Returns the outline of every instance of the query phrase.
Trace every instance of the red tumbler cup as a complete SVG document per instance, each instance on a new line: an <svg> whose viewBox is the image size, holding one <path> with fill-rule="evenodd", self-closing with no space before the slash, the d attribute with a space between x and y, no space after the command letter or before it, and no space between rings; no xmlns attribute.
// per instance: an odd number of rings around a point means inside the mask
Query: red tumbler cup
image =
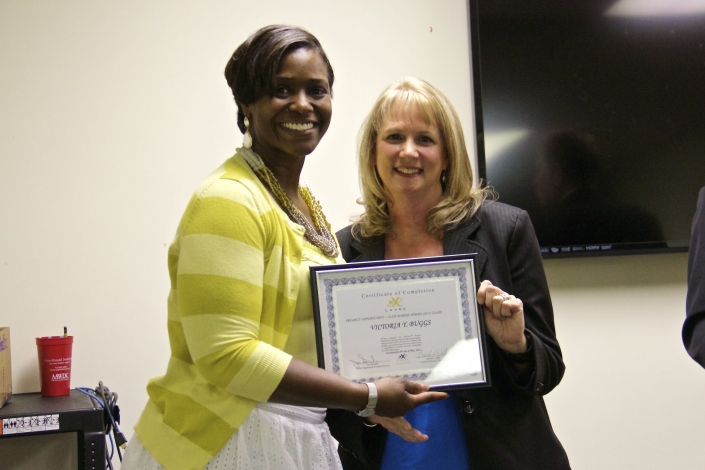
<svg viewBox="0 0 705 470"><path fill-rule="evenodd" d="M41 395L46 397L70 395L70 384L73 336L49 336L45 337L36 338L38 353L41 388Z"/></svg>

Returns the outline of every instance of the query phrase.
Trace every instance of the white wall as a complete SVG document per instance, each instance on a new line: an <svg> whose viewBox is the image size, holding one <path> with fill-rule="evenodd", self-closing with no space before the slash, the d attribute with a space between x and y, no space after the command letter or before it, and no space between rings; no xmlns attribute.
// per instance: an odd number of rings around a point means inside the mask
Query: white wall
<svg viewBox="0 0 705 470"><path fill-rule="evenodd" d="M221 72L234 48L260 26L278 21L307 27L322 41L336 72L333 122L324 140L307 162L303 177L320 199L335 228L341 228L357 210L355 144L361 120L380 91L395 79L410 75L426 79L445 92L458 109L472 148L472 112L466 8L464 0L359 0L355 2L297 1L178 1L0 0L0 325L12 327L14 390L19 393L39 390L34 337L60 333L64 324L75 337L72 386L96 386L99 379L118 394L127 436L146 402L145 383L163 372L169 355L166 331L167 248L192 189L239 145L241 137L235 126L235 107ZM556 323L568 366L567 378L547 399L553 421L576 469L611 468L696 468L697 448L691 444L705 419L705 404L694 395L704 389L705 372L689 361L678 340L685 295L685 255L656 256L546 262L556 308Z"/></svg>
<svg viewBox="0 0 705 470"><path fill-rule="evenodd" d="M545 265L556 316L556 326L567 369L563 381L546 399L554 428L565 447L575 470L604 469L703 469L705 465L701 442L705 419L705 371L686 354L680 336L685 309L687 254L652 255L562 260L545 260Z"/></svg>

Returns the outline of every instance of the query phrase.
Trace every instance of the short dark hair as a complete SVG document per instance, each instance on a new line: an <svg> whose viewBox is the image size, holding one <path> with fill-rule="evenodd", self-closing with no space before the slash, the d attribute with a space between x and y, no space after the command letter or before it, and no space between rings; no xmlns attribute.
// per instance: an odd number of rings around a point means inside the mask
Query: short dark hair
<svg viewBox="0 0 705 470"><path fill-rule="evenodd" d="M225 77L238 107L237 123L241 131L245 133L244 116L241 106L250 104L267 94L272 94L274 87L274 79L282 59L289 53L302 48L317 51L327 67L329 85L332 91L334 76L332 67L318 39L303 28L286 25L269 25L260 29L253 34L235 50L225 68Z"/></svg>

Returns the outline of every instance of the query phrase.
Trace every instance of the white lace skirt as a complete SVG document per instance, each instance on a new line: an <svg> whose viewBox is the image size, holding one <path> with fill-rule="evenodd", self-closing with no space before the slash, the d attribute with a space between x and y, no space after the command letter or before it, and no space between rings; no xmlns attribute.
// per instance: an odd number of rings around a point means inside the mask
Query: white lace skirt
<svg viewBox="0 0 705 470"><path fill-rule="evenodd" d="M326 409L301 407L266 403L259 403L236 432L215 457L205 466L204 470L224 470L228 469L251 470L343 470L337 452L337 445L324 421ZM134 435L125 451L121 470L165 470Z"/></svg>

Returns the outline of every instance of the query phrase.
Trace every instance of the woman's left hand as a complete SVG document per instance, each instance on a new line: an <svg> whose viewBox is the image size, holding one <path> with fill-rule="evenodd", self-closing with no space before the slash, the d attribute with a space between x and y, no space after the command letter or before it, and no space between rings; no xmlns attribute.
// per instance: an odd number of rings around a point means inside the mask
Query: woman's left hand
<svg viewBox="0 0 705 470"><path fill-rule="evenodd" d="M504 292L489 281L483 280L477 294L478 303L483 307L486 329L488 334L492 337L499 347L505 351L513 354L527 352L527 342L524 333L525 328L523 306L522 301L514 296Z"/></svg>
<svg viewBox="0 0 705 470"><path fill-rule="evenodd" d="M367 418L372 423L381 425L388 431L398 435L408 442L415 443L420 443L428 440L428 436L422 433L418 430L412 427L410 423L403 417L390 418L373 415Z"/></svg>

